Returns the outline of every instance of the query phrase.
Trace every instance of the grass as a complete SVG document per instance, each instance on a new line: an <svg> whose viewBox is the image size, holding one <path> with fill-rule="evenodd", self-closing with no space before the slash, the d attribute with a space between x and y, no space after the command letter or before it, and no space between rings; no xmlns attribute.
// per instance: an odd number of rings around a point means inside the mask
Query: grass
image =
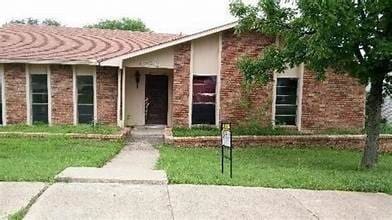
<svg viewBox="0 0 392 220"><path fill-rule="evenodd" d="M119 152L123 145L122 141L108 141L88 140L61 138L11 138L0 138L0 181L47 181L51 182L56 174L60 172L64 169L71 166L77 166L98 167L104 165L106 161L111 158Z"/></svg>
<svg viewBox="0 0 392 220"><path fill-rule="evenodd" d="M94 134L112 134L116 133L120 131L120 128L112 126L104 125L97 125L95 126L87 124L83 125L56 125L50 126L42 124L33 125L33 126L19 124L17 125L9 125L1 127L0 125L0 132L37 132L60 133L81 133L85 134L89 133Z"/></svg>
<svg viewBox="0 0 392 220"><path fill-rule="evenodd" d="M339 190L373 192L383 192L392 194L392 154L384 154L380 156L379 163L376 169L368 171L358 169L361 152L340 150L324 149L289 149L257 148L235 149L233 153L233 177L231 180L227 171L223 176L220 170L220 150L216 148L177 148L170 146L163 146L161 149L161 156L157 166L162 169L166 170L170 183L177 184L202 184L225 185L257 186L262 187L285 188L297 188L327 190Z"/></svg>

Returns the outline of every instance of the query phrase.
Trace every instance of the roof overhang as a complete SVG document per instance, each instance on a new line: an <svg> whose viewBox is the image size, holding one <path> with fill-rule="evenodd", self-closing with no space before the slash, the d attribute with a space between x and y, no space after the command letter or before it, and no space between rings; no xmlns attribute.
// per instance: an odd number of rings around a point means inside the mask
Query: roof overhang
<svg viewBox="0 0 392 220"><path fill-rule="evenodd" d="M114 66L122 68L124 60L128 59L155 51L173 46L200 38L213 34L221 32L226 30L231 29L237 26L238 22L234 22L227 24L213 28L193 34L189 35L170 41L149 47L127 54L123 55L113 58L101 61L100 64L103 66Z"/></svg>
<svg viewBox="0 0 392 220"><path fill-rule="evenodd" d="M0 59L0 63L17 63L36 64L53 64L72 65L99 65L99 63L95 60L46 60L24 59Z"/></svg>

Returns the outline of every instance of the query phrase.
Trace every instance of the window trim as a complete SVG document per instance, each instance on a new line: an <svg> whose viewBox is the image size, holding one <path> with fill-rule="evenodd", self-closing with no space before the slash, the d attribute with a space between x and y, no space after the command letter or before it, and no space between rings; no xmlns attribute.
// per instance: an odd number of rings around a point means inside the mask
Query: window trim
<svg viewBox="0 0 392 220"><path fill-rule="evenodd" d="M84 67L89 68L92 66L78 66L74 65L72 66L73 74L73 87L74 117L74 125L78 125L79 123L78 102L78 95L77 80L77 76L92 76L93 78L93 115L94 125L97 121L97 85L96 80L97 82L97 76L96 72L97 68L95 66L93 67L91 72L80 72L77 67Z"/></svg>
<svg viewBox="0 0 392 220"><path fill-rule="evenodd" d="M51 98L50 79L50 75L48 71L48 69L51 67L47 66L46 69L46 73L39 74L31 73L30 73L28 77L29 87L28 85L29 91L28 89L29 102L28 102L30 106L29 107L30 112L28 113L28 117L29 125L32 125L34 121L33 120L33 99L32 97L33 95L31 83L33 82L31 80L33 75L46 75L47 77L47 95L48 101L46 104L48 108L47 116L48 118L48 125L51 125Z"/></svg>
<svg viewBox="0 0 392 220"><path fill-rule="evenodd" d="M0 116L2 119L2 124L0 124L0 126L5 126L7 125L6 114L6 99L5 90L6 92L5 85L5 78L4 65L2 64L0 64L0 74L1 92L1 97L0 97L2 105L1 107L2 109L2 114Z"/></svg>
<svg viewBox="0 0 392 220"><path fill-rule="evenodd" d="M271 117L273 127L278 127L297 128L297 130L301 131L302 127L302 109L303 87L304 69L304 65L303 63L296 67L298 67L299 68L297 74L293 75L292 74L280 73L274 72L273 76L272 107L272 119ZM280 78L295 78L298 80L297 89L297 110L296 121L296 125L275 125L276 105L277 79Z"/></svg>

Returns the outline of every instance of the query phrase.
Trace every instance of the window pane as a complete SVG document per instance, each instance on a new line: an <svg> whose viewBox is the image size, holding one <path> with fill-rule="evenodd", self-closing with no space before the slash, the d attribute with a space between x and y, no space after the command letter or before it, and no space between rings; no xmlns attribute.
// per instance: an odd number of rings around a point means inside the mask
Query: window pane
<svg viewBox="0 0 392 220"><path fill-rule="evenodd" d="M297 98L295 94L294 96L288 95L277 95L276 100L276 104L290 104L295 105L296 103L296 98Z"/></svg>
<svg viewBox="0 0 392 220"><path fill-rule="evenodd" d="M47 93L47 75L32 75L31 78L31 82L32 92L35 93Z"/></svg>
<svg viewBox="0 0 392 220"><path fill-rule="evenodd" d="M192 124L215 124L215 104L193 104L192 109Z"/></svg>
<svg viewBox="0 0 392 220"><path fill-rule="evenodd" d="M281 87L277 87L277 95L296 95L297 93L297 87L293 87L279 86Z"/></svg>
<svg viewBox="0 0 392 220"><path fill-rule="evenodd" d="M32 119L33 123L41 122L42 123L48 123L48 96L47 79L47 75L31 75L31 79L32 105Z"/></svg>
<svg viewBox="0 0 392 220"><path fill-rule="evenodd" d="M297 85L297 81L299 81L295 78L278 78L277 81L277 85L278 87L282 86L291 87L295 87L296 89Z"/></svg>
<svg viewBox="0 0 392 220"><path fill-rule="evenodd" d="M33 104L36 103L48 103L48 94L34 94L33 92L32 96L32 100Z"/></svg>
<svg viewBox="0 0 392 220"><path fill-rule="evenodd" d="M289 106L285 105L283 106L276 106L276 115L296 115L297 107L296 105Z"/></svg>
<svg viewBox="0 0 392 220"><path fill-rule="evenodd" d="M278 125L296 125L296 116L276 116L275 119L275 123Z"/></svg>
<svg viewBox="0 0 392 220"><path fill-rule="evenodd" d="M48 105L46 104L34 104L32 105L33 117L33 123L41 122L42 123L48 123Z"/></svg>
<svg viewBox="0 0 392 220"><path fill-rule="evenodd" d="M92 123L94 119L93 115L94 110L94 106L92 105L78 105L79 123Z"/></svg>
<svg viewBox="0 0 392 220"><path fill-rule="evenodd" d="M93 76L77 76L78 101L78 122L81 123L89 123L93 122L94 118L94 93Z"/></svg>
<svg viewBox="0 0 392 220"><path fill-rule="evenodd" d="M290 78L278 78L277 81L276 93L275 120L275 124L280 125L296 125L297 105L297 90L298 80Z"/></svg>
<svg viewBox="0 0 392 220"><path fill-rule="evenodd" d="M192 117L192 124L215 124L215 113L216 91L216 76L193 76L193 94Z"/></svg>

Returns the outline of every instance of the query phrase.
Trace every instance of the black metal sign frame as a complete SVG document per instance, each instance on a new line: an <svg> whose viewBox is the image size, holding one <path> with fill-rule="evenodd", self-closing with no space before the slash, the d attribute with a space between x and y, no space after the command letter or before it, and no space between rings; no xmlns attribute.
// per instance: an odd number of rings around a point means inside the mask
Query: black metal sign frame
<svg viewBox="0 0 392 220"><path fill-rule="evenodd" d="M221 122L221 169L222 175L224 172L224 167L225 159L229 160L230 164L230 178L232 178L232 171L233 155L232 148L233 150L232 142L232 138L231 123L227 123L223 122L222 124ZM229 151L229 155L227 155L224 153L228 150Z"/></svg>

